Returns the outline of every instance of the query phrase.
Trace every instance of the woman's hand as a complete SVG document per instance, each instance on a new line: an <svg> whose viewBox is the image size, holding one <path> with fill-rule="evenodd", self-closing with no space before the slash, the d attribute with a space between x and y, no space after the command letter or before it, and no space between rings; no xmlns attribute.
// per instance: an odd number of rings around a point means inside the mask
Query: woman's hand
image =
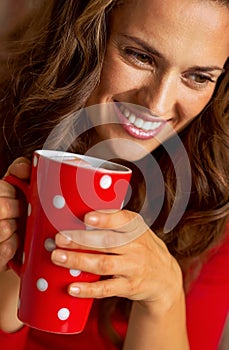
<svg viewBox="0 0 229 350"><path fill-rule="evenodd" d="M78 252L56 249L52 254L52 259L55 264L60 265L67 268L71 268L93 273L103 276L107 276L107 278L96 282L89 283L83 282L77 283L72 283L69 287L69 293L74 296L83 297L101 298L115 296L124 297L133 300L141 301L146 305L155 305L155 312L157 307L166 309L171 307L174 301L179 297L182 290L182 277L180 269L176 261L167 250L166 246L147 226L140 215L126 210L119 211L95 212L88 213L85 217L85 224L89 226L93 226L93 230L63 232L56 235L56 243L58 247L72 249L87 249L96 251L98 253L88 252ZM120 246L120 241L123 235L129 236L129 242L124 245ZM74 242L85 242L87 246L80 244ZM89 245L94 248L88 248ZM109 247L113 244L113 248Z"/></svg>
<svg viewBox="0 0 229 350"><path fill-rule="evenodd" d="M17 247L17 241L18 219L23 215L23 211L24 207L22 202L17 199L17 193L15 188L4 180L0 180L0 272L6 270L8 262L15 254ZM22 157L15 160L10 166L5 176L9 175L13 175L23 180L28 180L30 173L30 162L25 158Z"/></svg>

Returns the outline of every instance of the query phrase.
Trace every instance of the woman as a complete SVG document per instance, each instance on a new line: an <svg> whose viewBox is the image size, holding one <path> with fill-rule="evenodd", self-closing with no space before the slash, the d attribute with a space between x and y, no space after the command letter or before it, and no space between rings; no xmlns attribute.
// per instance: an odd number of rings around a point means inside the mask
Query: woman
<svg viewBox="0 0 229 350"><path fill-rule="evenodd" d="M83 283L69 285L68 291L71 296L103 299L96 303L84 333L70 337L46 334L23 327L16 315L19 280L9 269L5 271L7 263L14 254L17 246L16 232L19 230L16 219L22 216L23 208L17 198L14 188L2 181L0 186L1 204L1 242L0 246L1 270L0 322L2 343L9 347L17 343L22 348L44 349L50 347L71 349L75 348L86 349L92 340L95 349L187 349L217 349L229 306L227 301L229 278L224 268L228 262L228 235L225 230L228 217L228 88L229 1L152 0L136 1L70 1L46 1L11 37L17 41L9 49L10 54L1 72L1 102L2 134L1 141L2 177L12 161L20 155L30 159L33 150L47 146L64 149L71 130L65 125L58 137L48 137L53 129L70 115L81 108L107 104L114 104L117 112L112 118L100 108L96 116L90 113L78 123L83 131L75 141L72 135L69 150L83 153L95 147L97 153L101 152L100 144L106 141L113 158L133 164L133 195L126 208L117 212L92 212L85 216L85 223L106 231L112 226L114 233L123 225L131 233L131 220L136 216L141 235L133 241L120 247L100 249L101 253L91 258L85 253L64 252L61 248L84 248L60 235L56 236L57 249L52 252L52 260L54 264L115 277L87 285ZM182 185L181 179L176 176L175 168L183 166L179 148L171 149L177 132L182 140L189 158L192 180L189 200L175 226L165 227L176 198L176 188ZM150 188L137 168L149 170L150 161L146 154L153 155L160 166L165 182L165 191L159 215L154 215L153 210L163 194L157 191L157 168L152 176L156 181ZM6 171L25 180L29 178L30 162L20 157ZM129 316L127 333L123 315L124 305ZM146 197L147 203L143 218L140 212ZM119 146L116 139L126 141L128 147ZM207 311L212 308L214 319L211 323ZM131 313L127 309L132 300ZM99 325L103 334L99 333Z"/></svg>

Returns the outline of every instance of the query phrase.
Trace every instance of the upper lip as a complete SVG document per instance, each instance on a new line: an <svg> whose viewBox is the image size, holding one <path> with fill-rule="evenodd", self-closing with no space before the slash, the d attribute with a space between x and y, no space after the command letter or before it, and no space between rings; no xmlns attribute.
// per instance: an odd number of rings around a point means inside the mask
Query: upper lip
<svg viewBox="0 0 229 350"><path fill-rule="evenodd" d="M133 103L124 103L116 101L116 103L119 107L122 106L127 109L137 117L138 117L144 120L145 121L156 122L165 123L168 121L160 117L153 115L150 110L142 106L131 104ZM134 108L135 107L137 108Z"/></svg>

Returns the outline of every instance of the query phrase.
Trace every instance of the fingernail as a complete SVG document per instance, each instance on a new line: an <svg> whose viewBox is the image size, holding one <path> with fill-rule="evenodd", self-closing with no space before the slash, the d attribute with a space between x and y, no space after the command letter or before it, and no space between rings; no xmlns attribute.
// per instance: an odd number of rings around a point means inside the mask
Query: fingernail
<svg viewBox="0 0 229 350"><path fill-rule="evenodd" d="M93 226L94 225L98 223L99 219L98 215L97 215L94 213L88 213L85 215L84 222L86 223Z"/></svg>
<svg viewBox="0 0 229 350"><path fill-rule="evenodd" d="M64 263L62 262L66 262L67 258L67 257L66 253L63 252L58 250L54 250L56 251L53 251L52 255L52 259L57 262Z"/></svg>
<svg viewBox="0 0 229 350"><path fill-rule="evenodd" d="M80 290L80 288L76 286L70 286L69 293L70 291L70 294L74 296L75 295L79 294Z"/></svg>

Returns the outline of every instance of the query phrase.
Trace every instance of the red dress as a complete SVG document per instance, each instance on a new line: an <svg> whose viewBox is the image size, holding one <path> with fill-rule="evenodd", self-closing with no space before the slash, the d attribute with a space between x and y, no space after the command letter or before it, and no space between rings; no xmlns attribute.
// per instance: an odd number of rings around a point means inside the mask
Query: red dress
<svg viewBox="0 0 229 350"><path fill-rule="evenodd" d="M228 227L225 242L218 248L214 248L207 262L203 267L199 276L192 285L191 289L186 297L187 315L187 326L191 350L217 350L229 310L229 225ZM12 334L8 334L0 331L0 349L13 350L86 350L90 349L101 350L115 350L117 349L108 338L101 335L98 328L98 309L100 304L99 300L94 302L87 326L84 332L77 335L59 335L42 332L24 327L19 331ZM126 331L127 326L120 315L116 315L113 320L113 324L115 328L120 334L124 335Z"/></svg>

